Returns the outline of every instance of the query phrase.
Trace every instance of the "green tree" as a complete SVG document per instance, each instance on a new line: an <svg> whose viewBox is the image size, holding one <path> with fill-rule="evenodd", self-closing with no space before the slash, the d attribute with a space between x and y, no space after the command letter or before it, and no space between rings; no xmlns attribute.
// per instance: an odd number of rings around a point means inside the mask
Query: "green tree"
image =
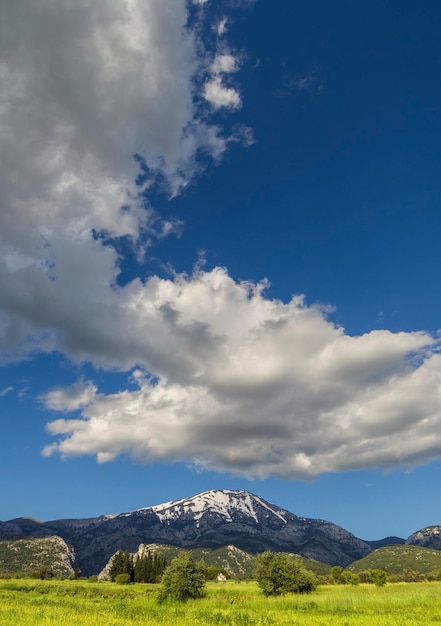
<svg viewBox="0 0 441 626"><path fill-rule="evenodd" d="M273 553L269 551L257 555L253 574L263 592L267 596L288 593L309 593L316 589L317 585L317 579L313 573L305 569L301 561L286 553Z"/></svg>
<svg viewBox="0 0 441 626"><path fill-rule="evenodd" d="M184 602L190 599L202 598L205 594L205 567L203 563L199 562L195 562L191 554L187 552L182 552L172 560L171 564L166 568L162 576L161 587L158 597L159 603L168 599L180 602Z"/></svg>
<svg viewBox="0 0 441 626"><path fill-rule="evenodd" d="M78 579L81 577L82 572L80 568L78 567L76 567L73 574L73 579L77 580Z"/></svg>
<svg viewBox="0 0 441 626"><path fill-rule="evenodd" d="M359 584L360 580L359 581L359 577L357 574L347 570L344 570L342 574L341 579L344 584L348 584L354 586Z"/></svg>
<svg viewBox="0 0 441 626"><path fill-rule="evenodd" d="M149 552L138 557L134 564L134 582L151 583L159 582L164 571L168 564L166 558L159 554L152 555L149 550Z"/></svg>
<svg viewBox="0 0 441 626"><path fill-rule="evenodd" d="M360 583L367 583L369 584L373 582L370 574L369 571L365 570L362 570L358 575Z"/></svg>
<svg viewBox="0 0 441 626"><path fill-rule="evenodd" d="M340 584L346 582L342 579L343 573L343 567L339 566L333 566L331 569L331 580L333 584Z"/></svg>
<svg viewBox="0 0 441 626"><path fill-rule="evenodd" d="M134 573L133 556L127 551L118 551L114 556L112 562L109 572L110 579L114 582L118 574L128 574L132 583L134 580Z"/></svg>
<svg viewBox="0 0 441 626"><path fill-rule="evenodd" d="M381 587L385 585L387 581L387 573L383 570L382 570L373 569L369 570L370 577L372 581L377 587Z"/></svg>
<svg viewBox="0 0 441 626"><path fill-rule="evenodd" d="M221 573L227 578L229 578L229 576L228 572L224 569L218 566L214 565L210 565L206 567L205 574L206 580L216 580L218 575Z"/></svg>
<svg viewBox="0 0 441 626"><path fill-rule="evenodd" d="M124 551L118 551L113 557L111 566L109 570L109 576L110 580L114 582L118 574L124 573Z"/></svg>

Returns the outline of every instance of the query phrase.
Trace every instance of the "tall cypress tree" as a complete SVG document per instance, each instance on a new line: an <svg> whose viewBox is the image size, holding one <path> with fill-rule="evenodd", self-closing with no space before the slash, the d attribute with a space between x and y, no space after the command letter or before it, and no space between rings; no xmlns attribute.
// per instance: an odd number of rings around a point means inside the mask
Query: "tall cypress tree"
<svg viewBox="0 0 441 626"><path fill-rule="evenodd" d="M124 554L122 551L118 551L113 557L112 564L109 571L109 575L110 579L114 582L117 575L124 573Z"/></svg>

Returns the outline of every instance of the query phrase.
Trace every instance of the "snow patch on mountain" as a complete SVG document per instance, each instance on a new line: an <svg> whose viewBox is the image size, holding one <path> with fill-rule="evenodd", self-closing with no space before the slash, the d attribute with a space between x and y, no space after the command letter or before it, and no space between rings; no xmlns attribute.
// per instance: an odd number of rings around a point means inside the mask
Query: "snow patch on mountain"
<svg viewBox="0 0 441 626"><path fill-rule="evenodd" d="M234 521L232 515L236 516L241 513L259 523L258 510L260 506L279 518L286 524L285 511L272 507L262 499L245 491L221 490L210 490L193 497L169 502L151 507L150 510L154 511L161 521L175 520L185 515L191 515L196 523L205 515L210 514L217 514L222 517L225 521L230 522Z"/></svg>

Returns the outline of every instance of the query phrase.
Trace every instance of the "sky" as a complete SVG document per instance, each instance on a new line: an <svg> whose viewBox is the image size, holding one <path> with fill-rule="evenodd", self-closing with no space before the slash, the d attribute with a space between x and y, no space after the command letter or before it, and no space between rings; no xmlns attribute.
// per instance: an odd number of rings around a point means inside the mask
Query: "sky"
<svg viewBox="0 0 441 626"><path fill-rule="evenodd" d="M424 526L441 523L438 493L441 467L441 292L439 287L441 211L440 141L441 137L441 4L433 0L312 0L304 3L279 0L43 0L3 1L0 47L0 520L29 515L42 520L88 517L130 511L214 489L246 489L297 515L329 520L366 539L408 535Z"/></svg>

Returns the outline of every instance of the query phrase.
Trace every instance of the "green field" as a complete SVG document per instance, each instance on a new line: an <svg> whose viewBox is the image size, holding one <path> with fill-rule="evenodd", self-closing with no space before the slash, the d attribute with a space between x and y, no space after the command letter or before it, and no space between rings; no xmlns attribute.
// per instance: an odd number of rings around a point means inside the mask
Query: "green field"
<svg viewBox="0 0 441 626"><path fill-rule="evenodd" d="M348 625L379 626L423 626L441 623L441 582L392 584L379 589L372 585L348 586L323 586L315 593L303 596L291 595L275 598L264 598L254 582L209 583L206 598L184 604L170 604L158 605L155 598L157 585L140 585L120 586L110 583L89 583L85 581L52 581L0 580L0 626L30 626L34 625L75 626L167 625L182 626L202 625L253 626L287 625L318 626Z"/></svg>

